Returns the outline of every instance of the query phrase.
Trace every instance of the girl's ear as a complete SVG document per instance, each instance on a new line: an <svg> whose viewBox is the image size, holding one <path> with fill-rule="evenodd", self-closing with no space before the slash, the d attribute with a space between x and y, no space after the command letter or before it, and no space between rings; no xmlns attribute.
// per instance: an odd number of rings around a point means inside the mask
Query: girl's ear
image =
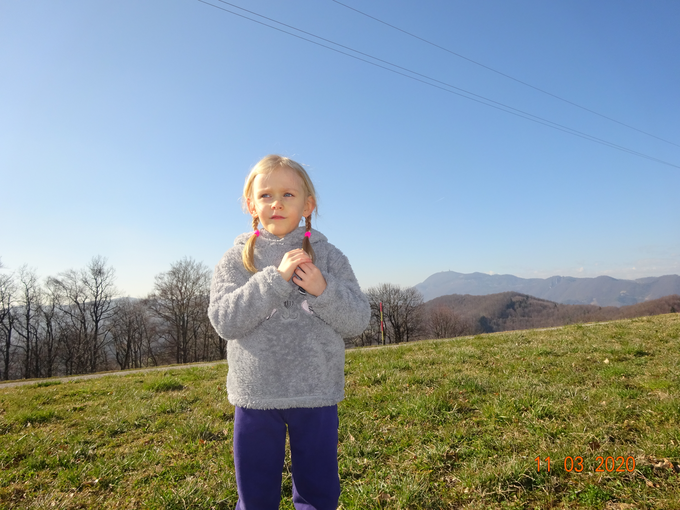
<svg viewBox="0 0 680 510"><path fill-rule="evenodd" d="M251 198L247 198L246 202L248 211L251 215L251 216L255 217L257 214L256 210L252 202Z"/></svg>
<svg viewBox="0 0 680 510"><path fill-rule="evenodd" d="M307 198L305 206L303 210L303 217L306 217L312 214L316 206L314 198L311 195L307 197Z"/></svg>

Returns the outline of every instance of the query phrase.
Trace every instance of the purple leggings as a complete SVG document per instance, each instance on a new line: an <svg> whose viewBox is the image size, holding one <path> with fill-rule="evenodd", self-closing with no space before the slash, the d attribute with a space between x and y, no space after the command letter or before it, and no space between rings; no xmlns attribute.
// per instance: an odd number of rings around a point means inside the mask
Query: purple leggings
<svg viewBox="0 0 680 510"><path fill-rule="evenodd" d="M340 494L337 453L339 419L336 405L327 407L260 410L236 407L234 423L234 460L239 499L235 510L278 510L281 499L281 486L285 452L286 429L290 437L294 505L297 510L336 510Z"/></svg>

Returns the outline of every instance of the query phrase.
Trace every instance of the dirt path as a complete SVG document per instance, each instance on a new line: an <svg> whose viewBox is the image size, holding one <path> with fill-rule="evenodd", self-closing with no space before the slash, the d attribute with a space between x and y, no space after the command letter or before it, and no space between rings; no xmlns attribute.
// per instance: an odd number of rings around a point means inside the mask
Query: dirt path
<svg viewBox="0 0 680 510"><path fill-rule="evenodd" d="M218 360L220 361L165 366L137 369L89 374L64 377L59 377L39 379L19 380L4 382L0 382L0 390L13 387L35 384L42 382L53 381L64 383L77 380L88 379L92 379L110 376L124 376L139 373L147 373L157 371L165 371L192 368L193 367L209 367L222 364L226 364L226 360Z"/></svg>

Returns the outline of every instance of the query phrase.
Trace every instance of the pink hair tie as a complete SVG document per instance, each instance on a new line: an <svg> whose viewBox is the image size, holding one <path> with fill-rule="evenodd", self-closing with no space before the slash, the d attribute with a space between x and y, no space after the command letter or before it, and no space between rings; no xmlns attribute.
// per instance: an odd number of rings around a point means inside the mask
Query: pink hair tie
<svg viewBox="0 0 680 510"><path fill-rule="evenodd" d="M260 231L256 229L254 232L254 235L257 237L259 237L260 233Z"/></svg>
<svg viewBox="0 0 680 510"><path fill-rule="evenodd" d="M308 231L304 233L305 237L310 238L311 234L311 233L312 232Z"/></svg>

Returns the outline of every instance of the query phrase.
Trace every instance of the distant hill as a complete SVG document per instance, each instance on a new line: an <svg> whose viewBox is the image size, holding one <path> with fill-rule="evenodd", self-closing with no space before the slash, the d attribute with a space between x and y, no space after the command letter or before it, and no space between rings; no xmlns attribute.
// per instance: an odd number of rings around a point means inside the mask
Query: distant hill
<svg viewBox="0 0 680 510"><path fill-rule="evenodd" d="M675 294L680 294L680 275L670 275L632 280L624 280L603 276L592 278L580 278L555 276L545 279L535 278L527 279L509 275L490 275L482 273L465 274L449 271L434 274L415 287L423 294L425 302L443 295L466 294L479 296L512 291L563 304L607 306L619 306L631 305Z"/></svg>
<svg viewBox="0 0 680 510"><path fill-rule="evenodd" d="M429 315L443 309L451 310L459 319L457 335L483 333L559 326L577 323L598 322L680 312L680 295L672 295L638 304L619 307L601 307L593 305L565 305L515 292L504 292L483 296L461 295L451 295L441 296L429 301L424 304L425 313Z"/></svg>

